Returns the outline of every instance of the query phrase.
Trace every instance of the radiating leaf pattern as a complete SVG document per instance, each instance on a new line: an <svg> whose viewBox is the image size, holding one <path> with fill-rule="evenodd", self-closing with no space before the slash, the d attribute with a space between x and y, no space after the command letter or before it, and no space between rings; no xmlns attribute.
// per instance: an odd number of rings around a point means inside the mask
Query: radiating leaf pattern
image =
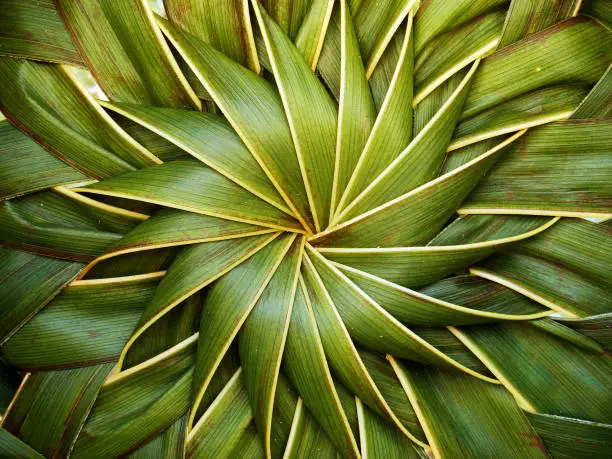
<svg viewBox="0 0 612 459"><path fill-rule="evenodd" d="M612 336L612 109L610 8L604 0L455 0L87 0L0 0L0 160L0 457L319 458L606 457L612 450ZM99 85L95 97L74 76L90 73Z"/></svg>

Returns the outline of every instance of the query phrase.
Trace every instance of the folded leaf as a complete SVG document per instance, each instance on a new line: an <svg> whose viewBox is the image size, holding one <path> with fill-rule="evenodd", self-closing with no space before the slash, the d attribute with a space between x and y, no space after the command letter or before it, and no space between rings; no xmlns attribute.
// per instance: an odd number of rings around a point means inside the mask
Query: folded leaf
<svg viewBox="0 0 612 459"><path fill-rule="evenodd" d="M255 196L217 172L193 160L178 160L128 173L84 187L73 189L76 191L137 200L230 220L281 229L301 230L301 225L290 216Z"/></svg>
<svg viewBox="0 0 612 459"><path fill-rule="evenodd" d="M251 312L255 308L271 280L281 265L296 236L285 235L274 239L249 259L230 270L212 286L206 297L200 322L200 336L193 388L193 407L189 422L191 426L196 416L196 411L217 369L235 337ZM283 273L292 266L291 257L283 267ZM267 405L265 414L266 423L269 418ZM262 420L263 414L258 413L258 419ZM298 255L294 252L293 264ZM250 280L245 283L245 278Z"/></svg>
<svg viewBox="0 0 612 459"><path fill-rule="evenodd" d="M176 28L159 17L158 22L165 34L183 57L210 94L216 104L266 173L283 198L299 220L309 228L310 212L297 156L294 151L290 128L285 115L281 98L270 83L224 56L196 38ZM239 101L234 95L238 89L242 95Z"/></svg>
<svg viewBox="0 0 612 459"><path fill-rule="evenodd" d="M321 83L305 62L297 49L279 27L259 6L256 0L253 4L277 86L289 125L310 207L313 217L315 229L318 231L328 225L332 192L336 137L337 109ZM302 110L305 106L309 107L308 114Z"/></svg>
<svg viewBox="0 0 612 459"><path fill-rule="evenodd" d="M265 174L238 136L222 118L211 114L186 110L139 106L131 104L105 104L103 105L155 132L226 177L265 201L286 212L290 212Z"/></svg>

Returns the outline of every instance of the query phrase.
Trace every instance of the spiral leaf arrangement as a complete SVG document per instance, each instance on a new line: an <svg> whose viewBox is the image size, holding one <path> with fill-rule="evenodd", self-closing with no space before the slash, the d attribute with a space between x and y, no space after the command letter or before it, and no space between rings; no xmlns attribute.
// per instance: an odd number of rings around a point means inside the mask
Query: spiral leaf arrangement
<svg viewBox="0 0 612 459"><path fill-rule="evenodd" d="M0 140L0 413L0 455L10 457L199 457L206 458L603 457L612 450L612 294L612 200L611 111L612 11L607 1L554 0L164 0L162 7L139 0L0 0Z"/></svg>

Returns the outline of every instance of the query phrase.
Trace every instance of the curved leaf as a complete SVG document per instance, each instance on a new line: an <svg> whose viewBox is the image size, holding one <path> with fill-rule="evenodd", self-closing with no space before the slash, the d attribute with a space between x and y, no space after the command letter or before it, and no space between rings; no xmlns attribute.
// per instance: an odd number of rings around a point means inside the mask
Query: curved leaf
<svg viewBox="0 0 612 459"><path fill-rule="evenodd" d="M164 0L164 5L169 21L184 30L204 41L225 54L236 62L247 65L255 71L259 71L259 65L254 48L247 4L244 0L207 0L203 1L183 0Z"/></svg>
<svg viewBox="0 0 612 459"><path fill-rule="evenodd" d="M440 370L412 364L403 364L391 357L390 360L422 423L435 457L452 457L470 455L476 456L492 454L493 456L510 454L520 457L547 457L545 450L540 444L537 435L511 397L503 388L476 379L460 373L451 373Z"/></svg>
<svg viewBox="0 0 612 459"><path fill-rule="evenodd" d="M288 121L312 215L316 232L328 225L332 192L336 134L337 109L322 85L300 55L298 50L281 30L259 6L257 0L252 1L265 44L272 70ZM305 106L309 107L308 114L302 110Z"/></svg>
<svg viewBox="0 0 612 459"><path fill-rule="evenodd" d="M352 267L407 287L421 286L440 279L447 275L461 270L507 245L533 236L544 231L557 222L558 218L535 217L527 218L511 216L498 221L495 217L479 216L482 220L457 220L449 226L425 247L377 248L344 248L322 247L317 250L332 261ZM418 270L413 269L418 265Z"/></svg>
<svg viewBox="0 0 612 459"><path fill-rule="evenodd" d="M0 122L0 200L11 198L24 194L62 184L86 181L88 177L78 170L73 168L50 153L16 128L7 122Z"/></svg>
<svg viewBox="0 0 612 459"><path fill-rule="evenodd" d="M255 421L263 438L264 449L267 456L271 457L271 440L275 394L278 390L277 382L295 296L304 243L303 238L293 240L291 245L263 293L247 317L238 337L240 356L244 373L244 380L251 404Z"/></svg>
<svg viewBox="0 0 612 459"><path fill-rule="evenodd" d="M417 135L403 151L377 176L369 184L352 202L347 204L336 220L340 221L349 219L390 201L422 185L437 176L443 163L447 146L451 138L468 90L470 82L478 66L477 61L453 93L428 124Z"/></svg>
<svg viewBox="0 0 612 459"><path fill-rule="evenodd" d="M284 364L286 372L314 417L339 451L347 457L360 457L358 447L330 373L312 308L304 282L300 280L292 313L285 351Z"/></svg>
<svg viewBox="0 0 612 459"><path fill-rule="evenodd" d="M290 212L265 174L238 136L223 119L211 114L184 110L153 107L146 107L129 104L111 104L105 103L104 106L148 128L173 143L218 172L265 201L286 212Z"/></svg>
<svg viewBox="0 0 612 459"><path fill-rule="evenodd" d="M466 101L462 117L469 117L509 99L531 91L555 84L571 82L587 84L596 82L605 71L612 57L612 35L599 24L585 17L576 17L558 24L494 53L483 60L482 67L475 77Z"/></svg>
<svg viewBox="0 0 612 459"><path fill-rule="evenodd" d="M158 319L187 298L245 261L278 237L278 233L269 235L253 236L245 238L199 244L185 248L177 255L151 301L147 303L137 327L121 353L119 368L129 348L140 335Z"/></svg>
<svg viewBox="0 0 612 459"><path fill-rule="evenodd" d="M612 213L612 190L608 178L612 172L612 162L609 153L609 139L612 132L612 120L569 120L539 127L532 130L509 150L503 159L479 185L463 204L460 213L519 213L541 215L584 216L606 217ZM564 152L563 157L558 154L560 149Z"/></svg>
<svg viewBox="0 0 612 459"><path fill-rule="evenodd" d="M337 210L343 210L345 205L353 201L369 184L372 177L382 173L409 143L412 138L412 121L413 41L412 37L413 17L410 13L397 62L393 64L392 76L390 80L376 118L359 159L343 193ZM378 79L383 79L375 72L370 82L372 93L375 93L375 84ZM381 66L387 66L387 58L385 53Z"/></svg>
<svg viewBox="0 0 612 459"><path fill-rule="evenodd" d="M550 334L528 324L508 323L487 327L472 327L460 330L454 329L455 334L473 351L512 394L521 408L530 411L607 423L612 419L609 409L610 393L606 388L612 374L612 365L605 355L592 353L576 346L569 345ZM540 349L533 353L532 349Z"/></svg>
<svg viewBox="0 0 612 459"><path fill-rule="evenodd" d="M3 354L7 361L19 368L34 370L49 368L57 369L91 365L98 362L113 361L117 358L138 322L143 310L152 298L162 272L121 278L113 278L98 280L75 281L67 287L42 310L14 334L2 347Z"/></svg>
<svg viewBox="0 0 612 459"><path fill-rule="evenodd" d="M266 173L285 201L305 227L309 228L310 213L306 192L302 182L300 168L291 137L291 132L284 112L281 98L269 82L224 56L196 38L183 32L161 18L157 18L159 25L205 87L221 111ZM233 96L237 90L243 95L238 99Z"/></svg>
<svg viewBox="0 0 612 459"><path fill-rule="evenodd" d="M0 257L3 262L0 266L0 310L2 317L0 324L0 344L3 344L32 317L61 291L72 279L76 277L84 265L80 263L45 257L17 250L0 247Z"/></svg>
<svg viewBox="0 0 612 459"><path fill-rule="evenodd" d="M342 247L392 247L407 246L430 240L449 218L477 181L491 166L496 161L499 154L505 147L524 134L524 130L505 140L469 162L377 208L323 232L309 239L312 244Z"/></svg>
<svg viewBox="0 0 612 459"><path fill-rule="evenodd" d="M211 216L257 225L262 225L279 229L302 230L298 222L288 215L253 195L222 175L196 161L179 160L127 173L88 186L72 189L75 191L138 200Z"/></svg>
<svg viewBox="0 0 612 459"><path fill-rule="evenodd" d="M330 213L333 215L361 156L375 120L375 109L368 83L364 73L363 64L359 50L359 45L346 0L342 0L341 5L341 74L338 124L332 198Z"/></svg>
<svg viewBox="0 0 612 459"><path fill-rule="evenodd" d="M199 108L201 104L179 69L168 47L155 23L154 17L146 2L90 2L84 3L74 0L57 0L57 6L66 26L92 73L104 91L112 100L158 106Z"/></svg>
<svg viewBox="0 0 612 459"><path fill-rule="evenodd" d="M0 86L0 109L15 125L59 158L91 177L104 178L139 167L161 162L157 158L137 143L122 130L75 79L67 67L4 57L0 57L0 77L7 83Z"/></svg>
<svg viewBox="0 0 612 459"><path fill-rule="evenodd" d="M278 270L286 253L295 239L295 235L284 235L270 242L256 254L224 275L211 288L206 297L200 322L200 336L193 388L193 408L190 414L189 424L192 425L199 405L223 357L249 315L256 306L274 275ZM283 272L292 266L291 259L283 267ZM267 421L269 406L266 406L265 416ZM246 277L249 281L245 282Z"/></svg>

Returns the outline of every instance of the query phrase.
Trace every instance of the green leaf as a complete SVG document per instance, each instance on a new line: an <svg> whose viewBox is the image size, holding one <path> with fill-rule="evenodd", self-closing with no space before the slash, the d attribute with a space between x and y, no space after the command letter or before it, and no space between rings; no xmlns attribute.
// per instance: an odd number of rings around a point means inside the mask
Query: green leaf
<svg viewBox="0 0 612 459"><path fill-rule="evenodd" d="M16 57L77 65L83 65L83 61L75 48L70 36L67 32L52 0L1 0L0 5L0 54Z"/></svg>
<svg viewBox="0 0 612 459"><path fill-rule="evenodd" d="M333 459L337 457L337 453L331 441L310 414L304 405L302 399L298 398L294 416L292 421L290 434L285 451L285 457L292 459L306 459L310 458L314 455L319 458L328 459Z"/></svg>
<svg viewBox="0 0 612 459"><path fill-rule="evenodd" d="M154 215L137 226L131 231L125 235L105 252L88 265L87 272L99 262L123 255L169 247L239 238L274 232L273 229L250 225L245 223L178 210L163 208Z"/></svg>
<svg viewBox="0 0 612 459"><path fill-rule="evenodd" d="M76 261L88 261L100 254L111 245L121 239L122 235L118 228L110 228L102 223L102 218L111 219L117 216L103 210L90 207L51 190L2 202L0 206L0 239L3 244L45 255Z"/></svg>
<svg viewBox="0 0 612 459"><path fill-rule="evenodd" d="M457 220L449 226L425 247L379 248L344 248L322 247L317 250L330 260L374 275L406 287L414 287L421 286L440 279L454 272L458 272L506 245L531 237L547 229L555 223L559 218L506 216L499 220L495 217L487 216L477 216L481 219ZM413 266L419 266L418 271Z"/></svg>
<svg viewBox="0 0 612 459"><path fill-rule="evenodd" d="M534 91L502 103L458 124L451 143L448 147L449 152L486 139L514 132L519 130L569 118L587 94L587 88L579 85L558 85Z"/></svg>
<svg viewBox="0 0 612 459"><path fill-rule="evenodd" d="M529 322L534 326L570 343L591 352L600 353L604 352L604 349L598 343L587 336L550 318L539 319Z"/></svg>
<svg viewBox="0 0 612 459"><path fill-rule="evenodd" d="M0 122L0 200L9 198L59 185L87 180L88 177L51 154L34 141L7 122Z"/></svg>
<svg viewBox="0 0 612 459"><path fill-rule="evenodd" d="M606 349L612 349L612 312L588 317L582 319L558 318L561 323L578 331L583 334L592 338L602 345Z"/></svg>
<svg viewBox="0 0 612 459"><path fill-rule="evenodd" d="M7 457L18 457L26 459L35 459L44 458L44 456L39 453L18 438L7 432L4 428L0 428L0 454L4 455Z"/></svg>
<svg viewBox="0 0 612 459"><path fill-rule="evenodd" d="M600 118L610 118L612 111L612 63L597 83L578 107L570 118L577 119Z"/></svg>
<svg viewBox="0 0 612 459"><path fill-rule="evenodd" d="M460 276L448 278L432 284L420 290L412 290L384 279L344 265L335 264L340 270L370 297L403 323L409 325L434 326L463 325L504 320L529 320L549 315L552 311L545 308L504 286L473 276Z"/></svg>
<svg viewBox="0 0 612 459"><path fill-rule="evenodd" d="M401 429L403 435L418 443L420 442L411 432L407 430L386 402L361 358L337 309L324 284L309 258L305 258L305 262L302 271L307 291L314 313L323 346L330 366L334 373L348 389L379 415L391 418L395 424L397 428Z"/></svg>
<svg viewBox="0 0 612 459"><path fill-rule="evenodd" d="M331 228L309 239L310 243L319 246L325 245L340 247L403 247L425 242L431 239L446 222L465 197L496 160L499 154L504 148L526 132L520 131L462 166L358 217Z"/></svg>
<svg viewBox="0 0 612 459"><path fill-rule="evenodd" d="M191 296L153 323L130 347L123 362L123 368L128 369L154 357L173 347L198 332L198 322L202 308L202 295L198 293Z"/></svg>
<svg viewBox="0 0 612 459"><path fill-rule="evenodd" d="M346 457L360 457L358 447L336 389L328 366L311 303L303 279L297 290L285 349L284 366L287 374L303 399L305 404L338 450Z"/></svg>
<svg viewBox="0 0 612 459"><path fill-rule="evenodd" d="M482 67L474 79L463 112L462 118L469 117L509 99L546 86L568 82L588 84L597 81L605 71L612 57L612 35L598 23L585 17L579 17L565 21L494 53L483 60Z"/></svg>
<svg viewBox="0 0 612 459"><path fill-rule="evenodd" d="M531 239L523 241L519 244L520 251L545 258L556 264L569 268L573 271L604 286L609 286L612 282L612 269L610 265L608 256L612 251L612 229L609 225L587 221L582 219L563 218L548 231Z"/></svg>
<svg viewBox="0 0 612 459"><path fill-rule="evenodd" d="M465 456L480 457L484 455L502 456L509 454L516 457L547 457L546 451L541 445L541 441L523 414L506 391L502 387L484 382L460 373L452 373L428 367L412 364L403 364L391 357L391 362L422 423L435 457L461 457Z"/></svg>
<svg viewBox="0 0 612 459"><path fill-rule="evenodd" d="M217 172L194 160L179 160L127 173L84 187L74 188L75 191L137 200L230 220L286 230L302 230L301 226L292 217L258 198Z"/></svg>
<svg viewBox="0 0 612 459"><path fill-rule="evenodd" d="M128 276L138 274L144 274L164 270L176 255L179 249L170 247L133 254L127 254L111 260L104 260L97 264L95 260L89 263L80 276L80 278L90 279Z"/></svg>
<svg viewBox="0 0 612 459"><path fill-rule="evenodd" d="M233 342L232 344L220 361L200 402L195 412L194 419L199 419L208 409L216 398L218 396L234 374L240 367L239 355L237 346ZM195 324L199 328L199 321Z"/></svg>
<svg viewBox="0 0 612 459"><path fill-rule="evenodd" d="M609 287L593 281L567 267L556 263L541 256L517 252L500 254L487 260L477 267L470 268L470 273L504 285L536 301L549 308L569 317L581 317L609 312L612 310L612 299L609 294Z"/></svg>
<svg viewBox="0 0 612 459"><path fill-rule="evenodd" d="M414 108L413 130L415 134L419 132L433 119L436 114L460 84L463 80L470 68L469 66L461 69L450 76L442 83L438 86L419 103Z"/></svg>
<svg viewBox="0 0 612 459"><path fill-rule="evenodd" d="M199 405L217 369L243 324L264 293L267 286L283 261L284 256L289 251L296 235L284 235L273 240L248 260L238 265L221 277L210 289L206 297L200 322L200 336L193 388L193 406L189 422L192 426ZM291 263L282 267L287 270ZM269 235L266 240L271 241ZM266 238L265 235L257 238Z"/></svg>
<svg viewBox="0 0 612 459"><path fill-rule="evenodd" d="M146 107L129 104L104 104L104 106L148 128L176 145L197 159L260 198L287 213L291 213L272 184L238 136L222 118L213 114L166 108Z"/></svg>
<svg viewBox="0 0 612 459"><path fill-rule="evenodd" d="M563 459L589 459L594 454L605 454L612 446L612 425L604 424L558 416L536 413L526 412L527 418L542 439L548 451L553 457Z"/></svg>
<svg viewBox="0 0 612 459"><path fill-rule="evenodd" d="M436 37L427 44L420 52L415 62L415 96L413 104L418 104L452 75L462 68L491 51L498 43L505 15L503 12L492 12L492 13L480 16L462 25Z"/></svg>
<svg viewBox="0 0 612 459"><path fill-rule="evenodd" d="M128 3L106 3L90 2L83 4L76 0L58 0L58 9L76 45L86 59L89 68L104 91L113 101L180 108L200 108L201 104L179 69L160 31L156 26L154 16L146 2Z"/></svg>
<svg viewBox="0 0 612 459"><path fill-rule="evenodd" d="M183 57L210 94L216 104L266 173L285 201L303 225L310 228L306 221L310 221L308 201L303 183L297 156L293 153L295 149L293 145L290 128L285 115L281 98L269 82L224 56L196 38L183 32L159 17L158 22L165 34ZM235 97L236 91L241 93L240 99Z"/></svg>
<svg viewBox="0 0 612 459"><path fill-rule="evenodd" d="M455 331L456 335L476 354L514 396L519 406L528 411L588 420L598 422L609 423L612 418L609 408L611 392L606 389L612 373L612 366L609 359L603 354L595 354L561 340L557 337L528 324L507 323L486 327L472 327Z"/></svg>
<svg viewBox="0 0 612 459"><path fill-rule="evenodd" d="M390 79L375 121L353 172L341 197L338 210L344 209L345 205L353 201L369 184L372 178L383 172L408 144L412 138L412 89L413 71L412 14L410 14L398 57L397 62L388 63L387 54L383 55L380 68L381 73L388 66L392 75ZM375 93L376 85L386 75L375 72L370 81L372 93ZM396 38L390 48L401 39Z"/></svg>
<svg viewBox="0 0 612 459"><path fill-rule="evenodd" d="M331 215L333 215L361 156L369 136L376 117L376 113L369 86L365 75L357 38L346 0L343 0L340 5L341 13L341 70L340 93L337 137L333 187L332 192Z"/></svg>
<svg viewBox="0 0 612 459"><path fill-rule="evenodd" d="M340 8L333 8L324 39L322 43L316 70L320 75L328 90L338 102L339 98L341 75L341 16Z"/></svg>
<svg viewBox="0 0 612 459"><path fill-rule="evenodd" d="M391 201L427 182L437 176L444 160L447 146L451 138L468 90L470 82L478 66L477 61L454 92L432 119L418 134L402 152L376 177L367 186L354 200L346 205L341 213L337 216L336 221L347 220Z"/></svg>
<svg viewBox="0 0 612 459"><path fill-rule="evenodd" d="M577 14L582 2L579 0L546 1L535 2L528 0L512 0L508 13L504 30L499 45L500 49L554 25Z"/></svg>
<svg viewBox="0 0 612 459"><path fill-rule="evenodd" d="M243 367L245 383L255 421L263 441L264 449L267 457L271 457L271 440L274 402L281 362L293 306L302 256L304 241L303 237L294 239L290 248L285 252L283 260L279 265L259 299L246 318L238 337L240 357Z"/></svg>
<svg viewBox="0 0 612 459"><path fill-rule="evenodd" d="M17 396L16 401L4 416L3 428L14 434L47 457L66 457L73 447L76 440L96 398L103 382L113 365L107 363L99 365L60 371L40 372L29 374L25 379Z"/></svg>
<svg viewBox="0 0 612 459"><path fill-rule="evenodd" d="M417 450L415 446L405 437L401 433L397 428L371 411L368 407L363 405L359 399L357 399L357 411L359 418L361 450L362 457L398 459L403 458L415 458L424 457Z"/></svg>
<svg viewBox="0 0 612 459"><path fill-rule="evenodd" d="M414 442L428 449L426 439L420 423L401 384L389 362L384 355L367 351L363 349L359 349L359 353L362 360L376 384L383 397L402 424L413 436L417 440Z"/></svg>
<svg viewBox="0 0 612 459"><path fill-rule="evenodd" d="M29 321L33 316L59 293L80 271L84 265L79 263L50 258L22 251L0 247L0 258L4 261L0 266L0 311L2 318L0 325L0 344L4 344L12 335Z"/></svg>
<svg viewBox="0 0 612 459"><path fill-rule="evenodd" d="M119 363L120 367L129 348L140 335L158 319L187 298L211 283L228 272L233 272L235 267L239 265L252 256L278 236L278 232L271 235L265 235L214 242L208 242L186 247L177 255L151 301L147 303L137 327L122 352Z"/></svg>
<svg viewBox="0 0 612 459"><path fill-rule="evenodd" d="M207 411L189 433L187 440L186 454L195 457L230 457L232 451L237 445L242 434L247 430L253 418L251 412L248 393L245 387L242 369L238 369Z"/></svg>
<svg viewBox="0 0 612 459"><path fill-rule="evenodd" d="M279 371L274 403L274 415L272 419L271 440L271 457L277 458L287 455L286 448L290 437L293 422L299 402L299 397L285 375ZM259 436L258 436L257 441L261 448L262 456L266 455ZM328 439L326 444L331 445ZM316 430L320 431L320 428Z"/></svg>
<svg viewBox="0 0 612 459"><path fill-rule="evenodd" d="M126 371L115 374L106 380L89 416L76 442L72 456L78 458L87 458L93 455L108 457L124 455L132 451L147 441L170 427L188 411L192 372L197 334L160 355Z"/></svg>
<svg viewBox="0 0 612 459"><path fill-rule="evenodd" d="M17 367L32 371L51 368L58 369L90 365L100 362L116 360L138 322L144 308L151 300L159 280L159 273L121 278L75 281L67 287L9 339L2 347L3 354L7 361Z"/></svg>
<svg viewBox="0 0 612 459"><path fill-rule="evenodd" d="M367 78L371 75L396 31L407 16L418 7L419 0L396 0L388 2L383 8L378 1L367 0L361 2L357 11L353 12L358 37L361 49L361 54L365 63Z"/></svg>
<svg viewBox="0 0 612 459"><path fill-rule="evenodd" d="M415 41L415 50L419 53L423 49L424 45L436 36L462 24L504 3L506 0L457 0L450 4L444 0L429 0L422 5L417 12L416 18Z"/></svg>
<svg viewBox="0 0 612 459"><path fill-rule="evenodd" d="M334 0L313 0L308 2L310 6L298 31L295 40L295 44L312 70L316 70L320 55L323 47L334 6ZM266 11L270 12L269 7ZM300 2L303 4L307 2Z"/></svg>
<svg viewBox="0 0 612 459"><path fill-rule="evenodd" d="M187 415L180 418L170 427L133 453L128 457L131 459L147 459L156 455L163 457L178 457L184 454L187 431Z"/></svg>
<svg viewBox="0 0 612 459"><path fill-rule="evenodd" d="M115 122L132 137L146 148L163 162L189 158L189 154L183 150L152 131L127 118L117 114L111 110L107 109L105 111L112 117ZM99 101L100 103L109 104L111 103Z"/></svg>
<svg viewBox="0 0 612 459"><path fill-rule="evenodd" d="M612 190L608 178L612 172L612 162L609 153L609 139L612 132L612 121L596 120L569 120L535 128L510 148L507 155L490 172L463 204L460 213L515 213L566 216L608 216L612 207ZM557 153L561 150L565 153L561 156Z"/></svg>
<svg viewBox="0 0 612 459"><path fill-rule="evenodd" d="M462 366L462 369L468 369L473 376L477 376L488 383L499 384L499 381L494 377L483 363L475 356L473 352L462 343L449 329L449 327L414 327L413 330L418 336L425 340L445 355Z"/></svg>
<svg viewBox="0 0 612 459"><path fill-rule="evenodd" d="M6 83L0 86L0 108L10 121L59 158L93 178L103 178L160 161L125 133L104 111L86 90L76 81L69 68L57 65L45 64L6 57L0 57L0 78Z"/></svg>
<svg viewBox="0 0 612 459"><path fill-rule="evenodd" d="M302 22L307 14L308 6L313 3L313 0L263 0L261 3L271 17L279 26L283 33L293 39L298 31Z"/></svg>
<svg viewBox="0 0 612 459"><path fill-rule="evenodd" d="M242 65L247 65L256 72L260 69L255 51L247 3L241 0L211 0L199 1L189 0L165 0L164 5L169 21L185 31L197 37Z"/></svg>
<svg viewBox="0 0 612 459"><path fill-rule="evenodd" d="M610 30L612 23L612 9L609 4L606 0L585 0L580 8L580 12L584 14L589 15L606 25Z"/></svg>
<svg viewBox="0 0 612 459"><path fill-rule="evenodd" d="M466 367L445 354L413 331L402 324L381 306L363 292L349 279L314 250L307 246L307 253L324 284L341 318L354 341L364 347L383 353L387 353L419 362L444 368L457 368L479 378L490 379Z"/></svg>
<svg viewBox="0 0 612 459"><path fill-rule="evenodd" d="M253 5L265 44L268 56L289 125L312 215L316 232L328 226L332 193L336 137L337 110L322 84L303 59L298 50L281 30L259 6L256 0L252 0ZM303 109L306 105L310 108L306 114Z"/></svg>

